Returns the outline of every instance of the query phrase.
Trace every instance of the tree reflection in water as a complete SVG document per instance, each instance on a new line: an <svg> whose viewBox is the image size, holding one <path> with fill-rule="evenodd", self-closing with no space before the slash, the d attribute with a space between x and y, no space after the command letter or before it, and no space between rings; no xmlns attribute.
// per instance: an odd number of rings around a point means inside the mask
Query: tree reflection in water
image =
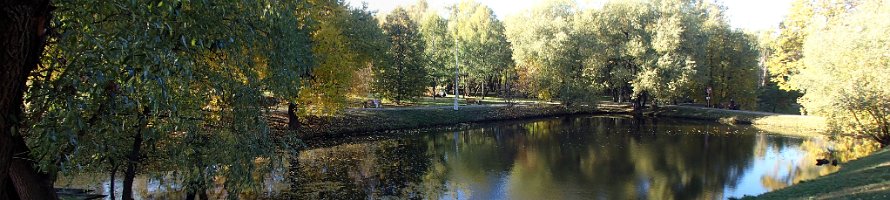
<svg viewBox="0 0 890 200"><path fill-rule="evenodd" d="M575 117L485 125L455 132L422 134L378 141L348 144L306 151L301 154L293 191L283 193L282 197L325 198L372 198L397 197L401 198L544 199L584 198L629 199L645 198L662 199L711 199L743 194L755 194L783 187L789 184L835 171L837 167L816 167L806 161L817 156L807 146L812 140L759 134L757 129L746 126L732 126L701 122L664 119L638 119L600 116L596 117ZM751 183L742 180L747 175L763 181Z"/></svg>
<svg viewBox="0 0 890 200"><path fill-rule="evenodd" d="M836 155L844 161L866 154L873 145L850 139L833 142L818 138L795 138L766 134L749 126L732 126L705 122L668 119L638 119L614 116L588 116L483 124L456 131L390 135L381 139L353 141L306 150L286 158L285 166L264 177L267 182L258 189L238 196L248 198L293 199L375 199L398 198L422 199L710 199L754 195L836 171L839 167L829 166L815 167L815 159L822 157L827 146L842 152ZM136 187L137 196L151 198L182 197L173 179L138 177L146 183ZM57 186L99 189L108 182L100 179L80 179L76 177L64 179ZM217 190L209 191L213 197L225 197L220 182ZM162 190L150 188L170 188Z"/></svg>

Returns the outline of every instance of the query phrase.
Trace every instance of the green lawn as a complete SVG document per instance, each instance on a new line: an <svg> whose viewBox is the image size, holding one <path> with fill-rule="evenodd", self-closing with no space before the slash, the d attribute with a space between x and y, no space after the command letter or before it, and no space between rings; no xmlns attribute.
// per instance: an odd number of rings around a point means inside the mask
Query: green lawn
<svg viewBox="0 0 890 200"><path fill-rule="evenodd" d="M761 129L786 135L803 136L821 136L826 128L826 122L824 118L816 116L790 115L764 112L733 110L719 109L702 107L684 106L665 106L655 113L656 116L666 117L687 118L691 119L717 121L728 124L749 124Z"/></svg>
<svg viewBox="0 0 890 200"><path fill-rule="evenodd" d="M413 100L409 100L403 101L401 105L395 105L393 102L386 100L383 101L384 106L390 107L395 106L401 107L410 106L448 106L453 105L454 100L453 95L449 95L445 97L439 97L435 98L431 97L420 97ZM504 104L508 103L504 98L496 97L486 97L483 99L480 97L475 96L465 97L462 96L459 100L459 105L466 105L467 103L466 98L473 98L481 102L481 104ZM514 98L512 101L513 103L522 104L529 104L550 103L550 102L533 99Z"/></svg>

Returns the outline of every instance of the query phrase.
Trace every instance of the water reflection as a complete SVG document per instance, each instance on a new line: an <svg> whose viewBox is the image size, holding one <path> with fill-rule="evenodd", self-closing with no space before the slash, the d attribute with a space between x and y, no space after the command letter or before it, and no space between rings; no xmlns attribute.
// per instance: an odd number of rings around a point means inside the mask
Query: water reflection
<svg viewBox="0 0 890 200"><path fill-rule="evenodd" d="M370 141L353 142L308 150L289 156L285 166L268 175L259 196L247 196L276 199L375 199L398 198L421 199L713 199L754 195L784 187L800 181L820 176L838 170L833 166L815 166L815 158L821 158L829 142L816 138L794 138L767 134L748 126L733 126L693 121L662 119L637 119L621 117L596 116L592 117L574 117L490 124L455 131L412 134ZM164 190L137 190L147 198L177 198L183 195Z"/></svg>
<svg viewBox="0 0 890 200"><path fill-rule="evenodd" d="M296 176L291 183L295 189L277 194L278 198L350 198L363 197L374 199L389 197L409 198L480 199L636 199L643 198L666 199L708 199L757 194L787 186L795 182L834 171L837 167L816 167L806 161L816 160L805 148L809 140L760 134L752 128L688 121L646 119L640 120L617 117L580 117L492 125L462 131L424 135L364 143L343 145L306 151L299 156Z"/></svg>

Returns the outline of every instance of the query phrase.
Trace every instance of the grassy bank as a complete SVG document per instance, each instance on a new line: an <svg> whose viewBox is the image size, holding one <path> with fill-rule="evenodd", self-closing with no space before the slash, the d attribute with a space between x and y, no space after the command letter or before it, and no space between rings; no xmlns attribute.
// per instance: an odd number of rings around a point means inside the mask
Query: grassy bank
<svg viewBox="0 0 890 200"><path fill-rule="evenodd" d="M300 119L303 125L297 132L300 138L309 139L320 137L338 137L356 135L360 133L395 130L413 129L467 123L519 119L537 118L581 114L625 114L630 113L631 105L607 102L601 102L595 106L568 107L557 104L533 103L510 106L499 104L461 106L459 111L454 111L451 106L435 106L431 105L407 107L393 107L374 109L348 109L338 114L331 116L310 116ZM710 121L716 121L729 124L750 124L764 130L788 135L805 136L819 136L825 127L825 121L822 117L791 115L784 115L772 113L716 109L699 107L683 106L666 106L650 114L659 117L683 118ZM286 123L286 114L282 111L277 111L271 120L282 126Z"/></svg>
<svg viewBox="0 0 890 200"><path fill-rule="evenodd" d="M788 135L803 136L817 136L824 132L826 128L826 122L824 118L815 116L790 115L762 112L748 111L730 110L688 106L665 106L652 114L659 117L664 117L683 118L700 120L715 121L728 124L748 124L764 130Z"/></svg>
<svg viewBox="0 0 890 200"><path fill-rule="evenodd" d="M589 106L568 108L561 105L539 104L528 104L511 106L503 105L469 106L462 106L459 111L455 111L450 107L421 107L399 108L365 109L349 109L340 114L332 116L314 116L301 119L303 125L297 132L299 138L308 139L323 137L338 137L355 135L370 132L412 129L469 123L504 120L536 118L581 114L601 114L621 112L623 108L606 106L602 107ZM283 112L279 112L271 119L279 124L286 124L286 116Z"/></svg>
<svg viewBox="0 0 890 200"><path fill-rule="evenodd" d="M890 149L885 149L876 152L869 156L865 157L842 164L842 168L837 172L808 181L806 181L775 191L764 194L756 197L756 199L869 199L890 199Z"/></svg>

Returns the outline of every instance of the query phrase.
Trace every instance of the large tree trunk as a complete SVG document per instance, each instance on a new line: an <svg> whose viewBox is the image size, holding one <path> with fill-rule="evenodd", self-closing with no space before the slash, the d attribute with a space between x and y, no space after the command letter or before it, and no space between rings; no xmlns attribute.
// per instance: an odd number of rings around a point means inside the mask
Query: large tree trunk
<svg viewBox="0 0 890 200"><path fill-rule="evenodd" d="M52 180L48 174L38 172L29 157L30 152L23 139L21 136L14 136L13 140L14 157L9 167L9 179L14 186L18 196L21 199L56 199L58 198L53 188ZM26 157L24 158L15 158L17 157Z"/></svg>
<svg viewBox="0 0 890 200"><path fill-rule="evenodd" d="M0 81L0 125L0 199L57 199L48 175L40 173L34 168L28 147L24 142L24 138L13 131L18 127L23 116L23 97L27 78L31 71L35 69L45 46L45 27L50 17L51 6L49 0L22 1L10 0L0 0Z"/></svg>

